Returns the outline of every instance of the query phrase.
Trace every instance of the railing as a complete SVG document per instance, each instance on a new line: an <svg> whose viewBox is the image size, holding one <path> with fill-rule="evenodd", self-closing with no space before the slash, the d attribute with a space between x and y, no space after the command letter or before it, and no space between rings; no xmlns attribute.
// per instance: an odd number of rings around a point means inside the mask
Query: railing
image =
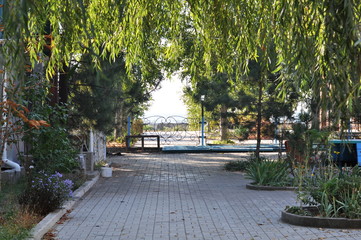
<svg viewBox="0 0 361 240"><path fill-rule="evenodd" d="M161 144L173 144L176 142L181 142L191 144L189 143L198 144L199 142L199 138L200 132L196 129L190 129L189 119L181 116L171 116L167 117L161 116L151 116L142 118L143 124L143 135L159 135L161 140Z"/></svg>

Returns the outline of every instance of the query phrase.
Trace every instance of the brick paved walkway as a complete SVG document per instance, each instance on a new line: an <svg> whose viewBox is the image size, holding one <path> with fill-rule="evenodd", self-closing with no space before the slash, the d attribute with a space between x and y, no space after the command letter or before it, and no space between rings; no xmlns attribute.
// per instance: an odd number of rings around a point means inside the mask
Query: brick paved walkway
<svg viewBox="0 0 361 240"><path fill-rule="evenodd" d="M295 193L287 191L276 191L272 192L247 190L245 186L248 182L241 173L227 172L221 169L226 162L239 159L242 154L213 154L128 154L110 159L117 165L112 178L100 179L90 192L80 201L64 223L54 226L54 231L57 235L56 239L65 240L87 239L91 240L134 239L158 240L167 239L191 240L264 239L361 239L361 231L355 230L323 229L300 227L285 224L280 221L280 212L287 205L295 205Z"/></svg>

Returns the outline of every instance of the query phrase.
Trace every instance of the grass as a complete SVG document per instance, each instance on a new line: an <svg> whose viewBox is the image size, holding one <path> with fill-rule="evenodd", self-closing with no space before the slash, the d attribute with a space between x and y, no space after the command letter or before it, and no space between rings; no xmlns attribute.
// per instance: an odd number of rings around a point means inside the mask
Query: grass
<svg viewBox="0 0 361 240"><path fill-rule="evenodd" d="M43 217L34 213L28 209L24 207L19 204L19 195L24 191L26 184L26 179L22 179L14 184L3 184L0 193L0 240L21 240L29 238L31 229L39 222L40 222ZM75 174L65 174L63 179L71 179L74 183L74 187L75 189L81 186L86 180L86 175L77 173Z"/></svg>
<svg viewBox="0 0 361 240"><path fill-rule="evenodd" d="M22 180L15 184L4 184L1 189L0 194L0 239L5 240L20 240L28 238L31 229L35 225L40 221L42 217L34 214L27 209L21 207L18 203L18 196L25 187L25 182L26 181Z"/></svg>

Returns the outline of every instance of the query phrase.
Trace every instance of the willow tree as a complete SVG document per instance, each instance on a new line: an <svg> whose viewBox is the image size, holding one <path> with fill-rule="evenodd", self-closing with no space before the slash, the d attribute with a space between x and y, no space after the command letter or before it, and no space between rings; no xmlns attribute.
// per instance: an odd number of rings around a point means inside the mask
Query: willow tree
<svg viewBox="0 0 361 240"><path fill-rule="evenodd" d="M236 76L241 76L247 69L247 62L251 59L257 59L257 50L262 48L267 56L267 46L270 41L275 42L279 65L278 70L284 75L290 74L291 69L294 77L292 81L284 80L280 86L285 90L289 84L297 86L300 90L319 92L324 89L319 99L322 103L332 98L332 112L336 119L351 115L353 103L360 91L361 62L361 2L354 0L265 0L246 1L232 0L88 0L63 1L51 0L46 1L36 0L31 1L16 0L7 2L8 8L5 23L5 38L9 39L2 49L7 55L7 68L13 72L22 68L22 58L25 49L33 65L40 61L45 62L48 78L63 66L59 63L68 63L75 55L89 52L93 57L93 61L96 66L100 58L109 56L114 58L121 53L125 54L127 68L130 75L133 64L141 67L143 73L150 69L149 63L154 59L173 62L183 50L181 42L185 41L183 27L191 22L194 39L194 55L201 55L202 63L211 72L211 56L215 54L220 57L217 66L219 72L235 72ZM47 40L43 38L44 27L48 22L51 27L51 42L52 54L48 59L42 58L42 49ZM199 57L194 57L192 71L197 71ZM267 61L263 61L262 65L267 65ZM196 52L201 48L203 52Z"/></svg>

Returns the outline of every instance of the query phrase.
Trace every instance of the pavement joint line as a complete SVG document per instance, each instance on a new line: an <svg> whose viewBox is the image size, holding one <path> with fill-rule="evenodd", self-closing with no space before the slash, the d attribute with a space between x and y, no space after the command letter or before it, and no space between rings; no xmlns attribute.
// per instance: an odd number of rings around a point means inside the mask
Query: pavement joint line
<svg viewBox="0 0 361 240"><path fill-rule="evenodd" d="M50 213L39 222L31 231L30 236L32 236L26 240L41 240L44 235L55 225L57 221L59 221L62 216L67 213L68 210L72 209L72 208L79 199L87 192L91 189L94 184L98 181L99 177L99 172L97 172L95 177L94 177L90 180L87 181L79 188L73 193L73 198L65 202L61 208Z"/></svg>

